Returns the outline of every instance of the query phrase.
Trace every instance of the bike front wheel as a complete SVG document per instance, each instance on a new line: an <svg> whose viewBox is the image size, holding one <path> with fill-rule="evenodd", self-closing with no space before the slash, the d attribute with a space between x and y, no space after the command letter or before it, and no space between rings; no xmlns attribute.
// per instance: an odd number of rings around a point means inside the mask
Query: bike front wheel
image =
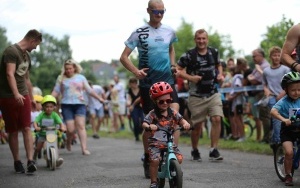
<svg viewBox="0 0 300 188"><path fill-rule="evenodd" d="M55 170L56 168L56 159L57 157L55 148L51 147L49 150L50 157L49 161L50 167L51 170Z"/></svg>
<svg viewBox="0 0 300 188"><path fill-rule="evenodd" d="M170 162L170 166L169 168L170 174L172 178L170 179L169 180L169 184L170 188L182 188L183 182L183 173L181 169L180 165L177 160L171 160Z"/></svg>

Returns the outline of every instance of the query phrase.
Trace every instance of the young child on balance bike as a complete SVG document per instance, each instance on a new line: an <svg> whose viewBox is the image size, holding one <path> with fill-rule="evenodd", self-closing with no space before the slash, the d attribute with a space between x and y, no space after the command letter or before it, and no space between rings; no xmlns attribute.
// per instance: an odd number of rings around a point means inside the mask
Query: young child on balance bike
<svg viewBox="0 0 300 188"><path fill-rule="evenodd" d="M164 139L163 134L165 132L157 130L157 123L164 127L169 127L175 129L180 125L185 129L190 129L190 124L183 118L181 114L170 107L170 103L173 101L170 95L173 91L173 90L169 84L165 82L157 82L151 86L149 91L150 97L153 101L156 107L148 113L144 119L142 126L147 131L151 131L151 135L148 140L149 145L148 150L149 150L150 166L150 175L151 183L150 188L157 188L157 179L158 169L160 158L160 152L163 148L162 146L167 147L167 140ZM174 145L174 152L176 155L179 164L181 164L183 159L182 155L176 145Z"/></svg>
<svg viewBox="0 0 300 188"><path fill-rule="evenodd" d="M285 186L293 186L292 168L293 158L293 142L298 138L300 138L300 133L299 126L292 126L291 117L295 115L295 114L300 108L300 73L296 72L289 72L283 76L281 83L282 88L286 91L286 95L277 102L272 108L270 114L275 118L282 122L281 127L280 137L282 145L284 149L285 155L284 162L285 174Z"/></svg>
<svg viewBox="0 0 300 188"><path fill-rule="evenodd" d="M43 111L37 116L34 122L34 127L37 132L38 132L39 136L38 135L37 145L35 150L33 159L36 161L38 154L41 150L43 147L46 140L46 131L41 130L40 124L41 125L43 120L47 119L49 120L53 120L53 124L54 126L59 125L60 127L60 129L63 133L65 130L65 126L62 121L62 120L59 115L55 112L55 108L57 103L55 98L51 95L47 95L43 97L42 103ZM61 166L63 162L63 158L59 158L58 156L56 163L56 167L57 167Z"/></svg>

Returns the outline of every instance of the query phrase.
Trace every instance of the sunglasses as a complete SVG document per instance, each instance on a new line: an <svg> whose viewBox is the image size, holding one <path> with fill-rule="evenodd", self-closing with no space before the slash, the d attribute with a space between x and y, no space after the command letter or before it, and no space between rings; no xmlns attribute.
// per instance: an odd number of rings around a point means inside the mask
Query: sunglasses
<svg viewBox="0 0 300 188"><path fill-rule="evenodd" d="M171 99L168 99L164 100L157 100L157 103L161 105L165 103L165 101L168 105L169 104L173 101Z"/></svg>
<svg viewBox="0 0 300 188"><path fill-rule="evenodd" d="M159 14L163 15L166 11L166 9L162 10L156 10L152 9L151 12L155 15L159 15Z"/></svg>

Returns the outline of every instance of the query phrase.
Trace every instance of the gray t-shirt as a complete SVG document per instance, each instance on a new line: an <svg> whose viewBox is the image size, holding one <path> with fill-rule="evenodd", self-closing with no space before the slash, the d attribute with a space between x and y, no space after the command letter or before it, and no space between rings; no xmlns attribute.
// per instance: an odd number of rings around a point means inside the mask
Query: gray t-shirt
<svg viewBox="0 0 300 188"><path fill-rule="evenodd" d="M279 95L282 90L281 84L281 80L284 75L289 72L290 72L290 68L284 65L280 65L278 68L274 68L268 67L263 70L263 80L262 84L267 86L268 88L272 93L272 94L276 96Z"/></svg>

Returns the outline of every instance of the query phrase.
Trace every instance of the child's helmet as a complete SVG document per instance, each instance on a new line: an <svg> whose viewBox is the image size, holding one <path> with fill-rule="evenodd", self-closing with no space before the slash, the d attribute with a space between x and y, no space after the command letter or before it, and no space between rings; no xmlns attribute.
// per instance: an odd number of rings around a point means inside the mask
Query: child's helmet
<svg viewBox="0 0 300 188"><path fill-rule="evenodd" d="M287 73L283 76L281 83L281 87L284 89L286 89L289 84L293 83L300 82L300 73L298 72L292 72L294 71Z"/></svg>
<svg viewBox="0 0 300 188"><path fill-rule="evenodd" d="M149 94L152 100L153 98L153 100L163 95L172 93L173 91L172 87L168 83L164 82L159 82L155 83L150 87Z"/></svg>
<svg viewBox="0 0 300 188"><path fill-rule="evenodd" d="M43 101L43 97L40 95L33 95L34 102L35 101L41 103Z"/></svg>
<svg viewBox="0 0 300 188"><path fill-rule="evenodd" d="M56 98L51 95L47 95L45 96L44 96L42 101L42 105L45 103L50 102L54 103L56 106L57 103Z"/></svg>

